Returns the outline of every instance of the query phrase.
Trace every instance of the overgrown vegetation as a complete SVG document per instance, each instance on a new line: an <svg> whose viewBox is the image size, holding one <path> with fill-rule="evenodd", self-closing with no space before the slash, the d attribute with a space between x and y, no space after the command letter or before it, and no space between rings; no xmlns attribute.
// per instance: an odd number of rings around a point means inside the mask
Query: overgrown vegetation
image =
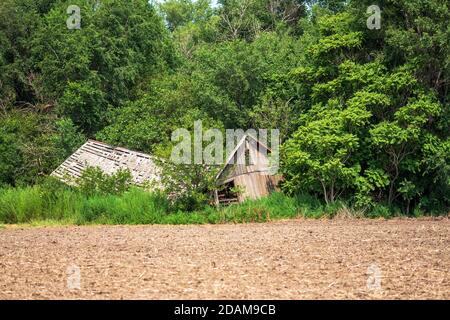
<svg viewBox="0 0 450 320"><path fill-rule="evenodd" d="M305 203L321 203L315 207L306 206L307 216L320 216L338 208L373 216L445 214L450 211L450 31L450 2L438 0L378 0L382 15L381 29L369 30L366 25L367 9L373 2L362 0L220 0L214 8L208 0L176 0L156 1L136 0L4 0L0 4L0 157L1 221L22 222L38 219L67 219L75 223L99 222L110 223L145 223L153 221L212 221L248 221L252 215L295 216ZM120 184L95 171L80 190L59 188L53 192L44 178L89 137L163 157L171 152L171 132L180 127L191 129L195 120L201 120L207 128L279 128L282 136L281 170L285 178L281 194L217 211L207 205L212 187L211 178L202 165L165 167L171 191L181 194L176 203L164 194L146 194L134 188L130 190L125 172ZM81 29L69 30L66 26L68 5L78 5L81 10ZM132 208L132 198L137 202L147 200L152 204L137 203L136 213L121 211ZM106 179L110 185L97 183Z"/></svg>
<svg viewBox="0 0 450 320"><path fill-rule="evenodd" d="M132 184L132 176L130 170L118 170L113 174L109 175L105 173L98 167L87 167L80 178L75 181L77 187L81 193L88 196L97 195L120 195L129 190Z"/></svg>
<svg viewBox="0 0 450 320"><path fill-rule="evenodd" d="M162 193L150 193L138 188L132 188L119 195L96 193L85 194L81 190L61 185L55 181L33 186L4 189L0 190L0 224L90 224L187 224L261 222L292 218L350 217L354 218L367 217L382 217L386 218L401 215L401 210L377 204L371 211L363 212L352 210L346 203L340 202L328 205L309 195L287 196L281 193L273 193L268 197L258 200L250 200L238 205L233 205L221 208L207 206L200 210L189 212L178 210L177 206L168 200L166 195ZM415 209L414 216L421 216L425 212Z"/></svg>

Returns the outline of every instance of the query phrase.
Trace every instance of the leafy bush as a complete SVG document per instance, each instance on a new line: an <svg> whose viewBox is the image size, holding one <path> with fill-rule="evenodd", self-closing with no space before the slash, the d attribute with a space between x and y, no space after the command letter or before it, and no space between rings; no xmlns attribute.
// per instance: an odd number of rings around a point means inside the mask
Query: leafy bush
<svg viewBox="0 0 450 320"><path fill-rule="evenodd" d="M83 173L81 177L77 180L78 187L82 194L89 195L94 195L99 194L106 195L110 194L114 195L118 195L122 194L129 189L132 184L132 176L130 170L119 170L113 174L109 175L103 172L100 168L96 167L88 167Z"/></svg>
<svg viewBox="0 0 450 320"><path fill-rule="evenodd" d="M391 216L392 215L392 211L388 206L381 204L376 204L372 209L369 214L370 217L382 217L387 218Z"/></svg>
<svg viewBox="0 0 450 320"><path fill-rule="evenodd" d="M191 212L204 209L203 208L207 205L209 197L205 193L197 192L193 190L186 194L183 193L178 196L174 198L171 204L172 211L182 211Z"/></svg>

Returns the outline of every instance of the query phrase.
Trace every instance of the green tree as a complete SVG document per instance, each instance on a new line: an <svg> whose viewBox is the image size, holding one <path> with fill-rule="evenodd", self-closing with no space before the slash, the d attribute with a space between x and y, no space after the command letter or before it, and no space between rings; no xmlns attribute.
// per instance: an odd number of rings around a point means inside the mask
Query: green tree
<svg viewBox="0 0 450 320"><path fill-rule="evenodd" d="M49 103L58 107L59 114L70 117L85 133L91 135L104 126L104 114L111 108L117 108L127 101L136 98L143 82L172 62L171 47L161 19L156 13L155 9L144 0L125 1L121 0L104 0L98 6L93 2L80 1L62 2L45 15L33 40L34 61L39 76L36 81L42 86L44 94ZM81 29L70 30L66 26L66 10L69 4L81 7Z"/></svg>
<svg viewBox="0 0 450 320"><path fill-rule="evenodd" d="M316 22L319 29L319 38L309 47L307 63L291 72L292 77L302 84L296 101L306 113L300 117L300 127L284 145L284 168L287 179L285 187L290 192L305 190L323 195L328 203L336 199L335 194L341 194L347 197L352 196L356 204L362 206L383 200L391 204L404 202L409 213L411 201L419 202L421 197L428 197L439 183L439 189L448 190L448 178L433 179L430 173L437 169L425 151L438 150L435 160L445 162L440 151L445 150L448 136L441 128L448 127L446 106L439 101L439 92L418 77L415 67L408 63L392 66L381 52L375 55L373 45L364 43L373 36L358 25L358 15L352 15L350 10L344 13L319 15ZM435 144L431 148L430 140Z"/></svg>

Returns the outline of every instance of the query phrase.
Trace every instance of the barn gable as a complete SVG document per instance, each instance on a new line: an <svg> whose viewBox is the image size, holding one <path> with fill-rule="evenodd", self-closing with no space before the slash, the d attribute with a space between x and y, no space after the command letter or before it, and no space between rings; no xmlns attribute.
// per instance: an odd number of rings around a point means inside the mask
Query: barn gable
<svg viewBox="0 0 450 320"><path fill-rule="evenodd" d="M229 204L235 202L241 202L247 199L255 199L264 196L277 189L278 184L282 178L280 175L272 175L269 157L272 151L262 143L250 135L246 134L242 138L229 156L223 168L219 172L216 177L216 182L217 188L215 192L215 200L216 204ZM242 193L235 193L234 188L241 189Z"/></svg>
<svg viewBox="0 0 450 320"><path fill-rule="evenodd" d="M261 142L250 135L247 134L243 136L229 156L224 166L216 176L216 180L219 184L227 182L235 177L239 175L255 172L268 173L270 168L268 155L271 153L271 149L266 146Z"/></svg>
<svg viewBox="0 0 450 320"><path fill-rule="evenodd" d="M119 147L115 147L93 140L89 140L57 168L51 175L69 184L74 184L74 181L81 176L84 170L88 167L97 167L107 174L112 174L121 169L129 169L132 175L134 184L141 186L148 182L159 185L160 181L160 170L155 163L154 159L149 155Z"/></svg>

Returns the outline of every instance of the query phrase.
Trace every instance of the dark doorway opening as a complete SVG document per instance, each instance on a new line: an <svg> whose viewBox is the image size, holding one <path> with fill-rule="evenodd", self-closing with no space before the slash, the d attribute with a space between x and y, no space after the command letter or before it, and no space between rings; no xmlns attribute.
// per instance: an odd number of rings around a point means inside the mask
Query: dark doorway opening
<svg viewBox="0 0 450 320"><path fill-rule="evenodd" d="M239 199L237 193L233 191L233 188L235 188L235 184L233 180L221 186L220 190L218 190L218 204L224 205L228 205L234 203L238 203Z"/></svg>

